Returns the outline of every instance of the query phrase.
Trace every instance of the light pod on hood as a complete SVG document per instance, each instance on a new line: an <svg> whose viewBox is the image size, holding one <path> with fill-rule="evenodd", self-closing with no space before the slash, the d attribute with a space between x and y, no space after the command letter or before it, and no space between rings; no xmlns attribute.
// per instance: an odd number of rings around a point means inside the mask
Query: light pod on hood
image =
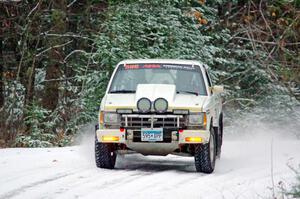
<svg viewBox="0 0 300 199"><path fill-rule="evenodd" d="M140 98L137 103L137 107L140 112L145 113L150 112L151 108L151 101L147 98L143 97L145 98Z"/></svg>
<svg viewBox="0 0 300 199"><path fill-rule="evenodd" d="M168 101L166 99L162 98L157 98L154 102L154 110L159 113L163 113L167 111L168 107Z"/></svg>

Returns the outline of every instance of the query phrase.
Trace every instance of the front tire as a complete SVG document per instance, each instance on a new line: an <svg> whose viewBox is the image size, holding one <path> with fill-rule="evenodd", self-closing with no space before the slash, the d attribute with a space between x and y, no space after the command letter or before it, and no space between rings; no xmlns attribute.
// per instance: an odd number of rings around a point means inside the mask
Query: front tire
<svg viewBox="0 0 300 199"><path fill-rule="evenodd" d="M97 138L95 138L95 158L96 166L99 168L114 169L116 161L117 154L115 148L114 144L106 143L102 143L98 142Z"/></svg>
<svg viewBox="0 0 300 199"><path fill-rule="evenodd" d="M218 136L217 147L217 157L220 158L221 156L221 152L223 141L223 114L221 114L219 120L219 127L217 128L218 132Z"/></svg>
<svg viewBox="0 0 300 199"><path fill-rule="evenodd" d="M216 144L215 133L212 127L210 129L210 138L209 143L205 144L197 144L195 147L195 163L196 171L199 172L208 173L208 174L213 172L215 167L216 155Z"/></svg>

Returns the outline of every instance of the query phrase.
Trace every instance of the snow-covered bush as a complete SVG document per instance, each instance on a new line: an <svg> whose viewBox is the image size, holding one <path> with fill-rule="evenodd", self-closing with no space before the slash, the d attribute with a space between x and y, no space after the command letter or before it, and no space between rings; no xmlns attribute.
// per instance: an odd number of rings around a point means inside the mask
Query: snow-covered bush
<svg viewBox="0 0 300 199"><path fill-rule="evenodd" d="M45 120L50 113L50 112L43 108L35 104L32 104L34 105L28 107L26 111L25 124L26 125L28 129L22 135L18 135L15 142L15 145L21 147L48 147L53 145L52 143L55 137L51 132L51 128L53 127L53 123L45 121Z"/></svg>
<svg viewBox="0 0 300 199"><path fill-rule="evenodd" d="M14 138L22 128L23 127L22 120L24 112L23 108L24 104L24 99L25 89L19 81L7 81L5 85L5 91L6 102L3 107L0 107L0 138L7 139L9 140L10 137ZM6 143L9 145L12 143Z"/></svg>
<svg viewBox="0 0 300 199"><path fill-rule="evenodd" d="M300 198L300 175L298 172L297 180L297 184L295 184L289 194L290 195L294 198Z"/></svg>
<svg viewBox="0 0 300 199"><path fill-rule="evenodd" d="M300 198L300 165L298 169L299 170L292 168L291 168L296 174L296 183L292 186L290 190L283 190L283 191L288 197L288 198L292 197L293 198Z"/></svg>

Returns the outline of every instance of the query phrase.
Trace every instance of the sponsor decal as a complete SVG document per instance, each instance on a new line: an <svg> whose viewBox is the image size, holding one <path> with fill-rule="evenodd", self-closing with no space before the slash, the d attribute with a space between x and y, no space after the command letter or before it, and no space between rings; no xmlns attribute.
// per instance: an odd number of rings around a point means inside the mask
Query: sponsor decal
<svg viewBox="0 0 300 199"><path fill-rule="evenodd" d="M178 70L196 71L200 70L200 68L198 67L194 67L194 65L178 64L158 64L153 63L149 64L126 64L121 67L121 69L126 70L146 69L161 69Z"/></svg>

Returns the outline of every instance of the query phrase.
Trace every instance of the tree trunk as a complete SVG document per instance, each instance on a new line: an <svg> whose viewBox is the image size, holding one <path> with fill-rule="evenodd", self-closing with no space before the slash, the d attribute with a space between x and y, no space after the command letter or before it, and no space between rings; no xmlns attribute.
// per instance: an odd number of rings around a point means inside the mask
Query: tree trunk
<svg viewBox="0 0 300 199"><path fill-rule="evenodd" d="M33 101L34 93L35 74L35 67L36 69L35 63L36 65L35 60L32 61L35 62L31 65L33 66L28 69L28 76L26 88L25 97L25 106L27 105L31 105Z"/></svg>
<svg viewBox="0 0 300 199"><path fill-rule="evenodd" d="M46 68L46 75L45 92L43 98L43 105L46 109L54 111L57 106L59 101L59 89L60 83L59 79L61 78L62 74L63 67L64 51L62 46L66 42L65 38L61 37L50 37L48 41L49 55L49 61ZM64 34L66 29L66 0L52 0L51 27L50 33L57 34Z"/></svg>
<svg viewBox="0 0 300 199"><path fill-rule="evenodd" d="M4 104L4 86L3 71L4 73L3 68L3 53L2 55L3 43L2 38L0 38L0 109Z"/></svg>

